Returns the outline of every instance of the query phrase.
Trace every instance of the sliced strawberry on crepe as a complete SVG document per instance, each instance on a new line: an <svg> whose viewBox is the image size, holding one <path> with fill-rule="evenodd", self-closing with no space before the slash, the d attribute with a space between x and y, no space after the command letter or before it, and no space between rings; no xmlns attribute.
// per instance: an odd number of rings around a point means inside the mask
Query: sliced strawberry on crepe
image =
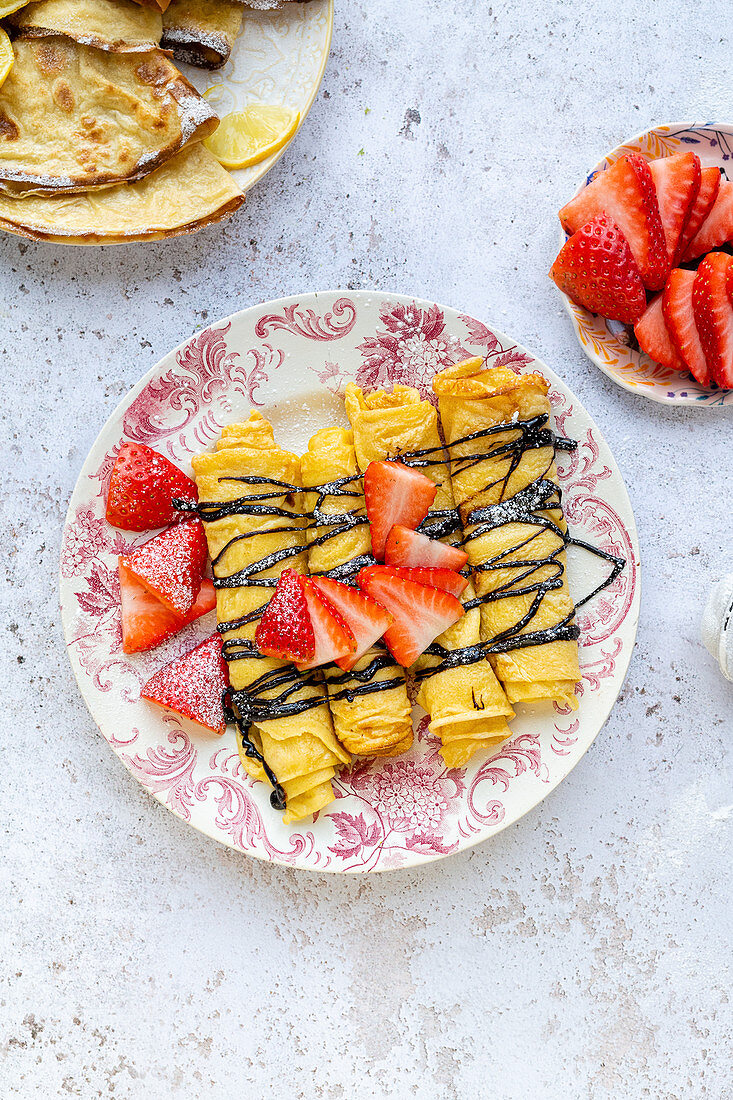
<svg viewBox="0 0 733 1100"><path fill-rule="evenodd" d="M356 641L356 649L354 653L337 659L336 663L344 670L349 671L384 633L394 621L393 616L377 602L359 589L324 576L310 578L310 581L333 608L337 610L351 631Z"/></svg>
<svg viewBox="0 0 733 1100"><path fill-rule="evenodd" d="M202 582L198 596L194 604L185 616L181 616L169 609L142 584L133 575L120 558L119 569L123 647L125 654L153 649L199 617L213 610L216 604L216 594L212 581L206 577Z"/></svg>
<svg viewBox="0 0 733 1100"><path fill-rule="evenodd" d="M297 666L301 671L337 661L342 658L355 656L357 643L353 633L338 610L324 597L314 583L308 578L303 578L303 589L314 634L315 651L313 657L305 662L297 662Z"/></svg>
<svg viewBox="0 0 733 1100"><path fill-rule="evenodd" d="M723 388L733 387L733 306L727 290L730 269L733 264L733 257L721 252L711 252L704 259L695 273L692 296L693 313L708 367L713 379Z"/></svg>
<svg viewBox="0 0 733 1100"><path fill-rule="evenodd" d="M371 596L384 606L394 617L395 621L384 634L384 639L390 651L399 664L408 667L424 652L433 641L464 614L463 608L458 600L450 593L405 579L396 571L386 567L374 566L361 570L358 576L359 585Z"/></svg>
<svg viewBox="0 0 733 1100"><path fill-rule="evenodd" d="M593 218L572 235L562 248L549 273L556 285L576 303L595 313L626 323L635 323L642 315L646 307L646 295L639 269L621 229L608 216L601 214Z"/></svg>
<svg viewBox="0 0 733 1100"><path fill-rule="evenodd" d="M701 172L700 158L694 152L688 151L650 161L649 168L654 182L670 265L675 261L683 231L700 188Z"/></svg>
<svg viewBox="0 0 733 1100"><path fill-rule="evenodd" d="M468 555L461 549L430 538L421 533L399 524L395 524L390 531L386 541L384 557L385 563L389 565L409 567L433 567L454 570L462 570L468 559Z"/></svg>
<svg viewBox="0 0 733 1100"><path fill-rule="evenodd" d="M380 569L387 573L418 584L436 588L448 592L457 598L464 592L469 583L468 578L450 568L397 567L384 565L371 567L375 572Z"/></svg>
<svg viewBox="0 0 733 1100"><path fill-rule="evenodd" d="M659 294L652 301L641 318L634 327L634 331L641 350L651 357L655 362L663 366L682 371L687 369L672 340L666 324L663 312L663 295Z"/></svg>
<svg viewBox="0 0 733 1100"><path fill-rule="evenodd" d="M671 272L662 296L663 310L666 326L675 347L686 367L697 381L703 385L710 385L711 377L695 321L692 302L692 295L696 272L677 268Z"/></svg>
<svg viewBox="0 0 733 1100"><path fill-rule="evenodd" d="M691 242L700 230L715 202L719 191L721 180L720 170L716 167L706 167L701 169L700 185L697 196L692 206L679 243L673 266L677 265L685 254Z"/></svg>
<svg viewBox="0 0 733 1100"><path fill-rule="evenodd" d="M121 560L128 570L155 596L168 608L180 615L187 615L195 603L200 590L208 553L203 523L197 518L171 527L148 541Z"/></svg>
<svg viewBox="0 0 733 1100"><path fill-rule="evenodd" d="M174 508L172 500L179 499L197 503L198 495L196 484L164 457L145 445L125 441L121 446L111 473L107 500L106 519L112 525L125 530L142 531L163 527L185 517L186 513Z"/></svg>
<svg viewBox="0 0 733 1100"><path fill-rule="evenodd" d="M386 540L391 529L396 523L413 529L422 522L434 500L437 490L435 483L418 471L398 461L373 461L368 466L364 476L364 491L367 514L370 524L372 551L376 559L383 560Z"/></svg>
<svg viewBox="0 0 733 1100"><path fill-rule="evenodd" d="M717 195L710 211L697 233L688 246L683 257L683 261L690 261L733 240L733 182L721 178Z"/></svg>
<svg viewBox="0 0 733 1100"><path fill-rule="evenodd" d="M605 215L617 225L625 237L639 269L643 283L648 289L657 290L662 288L670 266L654 183L648 164L638 153L624 155L611 167L601 172L573 199L560 210L559 216L566 233L574 234L598 215Z"/></svg>
<svg viewBox="0 0 733 1100"><path fill-rule="evenodd" d="M142 697L159 705L171 708L179 714L194 721L213 733L222 734L226 727L222 698L229 682L227 665L222 655L222 641L218 632L189 652L161 668L144 686L141 693Z"/></svg>
<svg viewBox="0 0 733 1100"><path fill-rule="evenodd" d="M255 644L261 653L288 661L309 661L315 654L315 638L301 576L292 569L285 569L280 575L274 593L266 607L255 632Z"/></svg>

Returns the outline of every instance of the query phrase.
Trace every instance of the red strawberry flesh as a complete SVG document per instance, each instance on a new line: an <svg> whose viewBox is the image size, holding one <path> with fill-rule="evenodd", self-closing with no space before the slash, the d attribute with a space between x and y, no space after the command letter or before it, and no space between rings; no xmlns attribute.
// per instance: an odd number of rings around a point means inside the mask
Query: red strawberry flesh
<svg viewBox="0 0 733 1100"><path fill-rule="evenodd" d="M131 573L171 610L180 615L187 615L193 606L200 591L208 553L203 523L197 518L176 525L149 540L122 559Z"/></svg>
<svg viewBox="0 0 733 1100"><path fill-rule="evenodd" d="M292 569L286 569L280 574L274 593L265 609L255 634L255 644L261 653L288 661L309 661L315 653L315 639L301 576Z"/></svg>
<svg viewBox="0 0 733 1100"><path fill-rule="evenodd" d="M172 502L175 498L195 503L199 499L196 484L167 459L143 444L123 442L111 473L107 499L106 518L110 524L122 529L141 532L165 526L186 517L187 513L177 510Z"/></svg>
<svg viewBox="0 0 733 1100"><path fill-rule="evenodd" d="M690 244L700 230L715 202L719 191L721 180L721 175L718 167L706 167L701 170L700 186L694 203L691 209L680 240L674 264L676 266L685 254Z"/></svg>
<svg viewBox="0 0 733 1100"><path fill-rule="evenodd" d="M437 487L433 481L418 471L398 461L374 461L369 464L364 476L364 491L367 514L369 520L373 554L379 560L383 559L387 536L394 525L398 524L414 529L422 522L435 498Z"/></svg>
<svg viewBox="0 0 733 1100"><path fill-rule="evenodd" d="M337 661L341 658L355 655L357 644L353 633L340 613L322 594L309 578L303 578L303 587L314 635L315 649L313 657L305 662L297 662L297 666L301 671Z"/></svg>
<svg viewBox="0 0 733 1100"><path fill-rule="evenodd" d="M459 601L449 593L404 579L394 570L377 566L361 570L358 576L359 585L370 595L389 610L396 621L384 634L384 639L391 653L402 666L408 667L421 655L434 640L463 615L463 609Z"/></svg>
<svg viewBox="0 0 733 1100"><path fill-rule="evenodd" d="M733 240L733 182L721 179L717 195L711 209L696 235L687 248L683 257L683 261L690 261Z"/></svg>
<svg viewBox="0 0 733 1100"><path fill-rule="evenodd" d="M396 567L387 565L371 567L375 572L381 568L387 573L418 584L436 588L449 593L457 598L461 596L469 584L468 578L450 568Z"/></svg>
<svg viewBox="0 0 733 1100"><path fill-rule="evenodd" d="M677 268L671 272L662 296L663 310L666 326L677 352L692 375L701 385L709 385L711 377L695 321L692 302L692 295L695 278L695 272Z"/></svg>
<svg viewBox="0 0 733 1100"><path fill-rule="evenodd" d="M336 663L344 670L350 670L384 633L394 621L393 616L377 602L359 589L327 577L311 577L311 582L332 607L338 611L354 636L356 643L356 652L337 659Z"/></svg>
<svg viewBox="0 0 733 1100"><path fill-rule="evenodd" d="M141 693L142 697L159 705L168 707L216 734L222 734L226 727L222 698L228 686L228 669L222 654L222 640L218 634L214 634L199 646L161 668L144 686Z"/></svg>
<svg viewBox="0 0 733 1100"><path fill-rule="evenodd" d="M187 615L181 616L170 610L142 584L133 575L120 558L119 567L123 652L133 653L152 649L167 640L196 619L214 609L216 604L216 595L212 581L204 577L197 599Z"/></svg>
<svg viewBox="0 0 733 1100"><path fill-rule="evenodd" d="M550 271L550 276L559 288L576 303L595 313L626 323L635 323L643 314L646 307L646 297L640 273L625 237L618 225L605 215L597 215L573 234L562 248Z"/></svg>
<svg viewBox="0 0 733 1100"><path fill-rule="evenodd" d="M700 187L701 172L700 159L694 152L688 151L650 161L649 167L654 183L670 264L674 262L677 255L681 237Z"/></svg>
<svg viewBox="0 0 733 1100"><path fill-rule="evenodd" d="M386 542L384 559L386 564L390 565L410 567L432 567L456 570L462 569L468 560L468 556L463 550L438 541L404 526L397 524L392 527Z"/></svg>
<svg viewBox="0 0 733 1100"><path fill-rule="evenodd" d="M733 264L733 257L721 252L710 252L699 266L695 275L692 296L693 313L708 366L714 380L722 387L728 388L733 386L733 306L727 290L730 269Z"/></svg>
<svg viewBox="0 0 733 1100"><path fill-rule="evenodd" d="M633 328L640 348L656 362L672 369L684 371L688 368L677 351L666 325L663 312L663 295L659 294L652 301L642 317Z"/></svg>

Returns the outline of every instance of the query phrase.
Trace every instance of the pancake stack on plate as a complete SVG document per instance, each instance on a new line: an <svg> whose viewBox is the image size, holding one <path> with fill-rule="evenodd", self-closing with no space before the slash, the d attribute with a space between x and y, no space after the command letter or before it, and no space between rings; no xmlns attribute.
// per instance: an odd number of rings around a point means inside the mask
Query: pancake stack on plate
<svg viewBox="0 0 733 1100"><path fill-rule="evenodd" d="M213 109L176 67L168 55L209 69L226 62L242 23L243 4L235 0L39 0L20 6L1 21L12 40L14 63L0 90L0 228L33 239L82 244L153 240L190 232L230 215L245 200L241 189L202 143L220 123ZM290 0L253 0L256 7L275 7Z"/></svg>

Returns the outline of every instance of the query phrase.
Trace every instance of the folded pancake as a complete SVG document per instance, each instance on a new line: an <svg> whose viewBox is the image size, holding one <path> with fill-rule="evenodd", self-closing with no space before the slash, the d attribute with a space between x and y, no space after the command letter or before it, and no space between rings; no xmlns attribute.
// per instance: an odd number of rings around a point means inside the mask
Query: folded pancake
<svg viewBox="0 0 733 1100"><path fill-rule="evenodd" d="M217 69L224 65L230 56L232 48L241 28L243 4L237 0L172 0L163 18L162 47L172 50L175 59L206 69Z"/></svg>
<svg viewBox="0 0 733 1100"><path fill-rule="evenodd" d="M0 228L33 240L45 240L68 244L108 244L155 240L193 232L230 215L243 203L244 194L231 176L200 142L184 150L152 174L139 181L89 193L54 197L33 195L13 198L0 193Z"/></svg>
<svg viewBox="0 0 733 1100"><path fill-rule="evenodd" d="M79 44L67 37L31 39L19 38L14 41L15 64L0 90L0 189L10 193L52 194L82 192L123 182L131 182L148 175L190 143L204 139L215 131L219 121L212 109L161 50L138 53L114 53Z"/></svg>
<svg viewBox="0 0 733 1100"><path fill-rule="evenodd" d="M312 815L334 799L331 782L337 768L351 759L335 738L324 686L318 673L299 673L293 665L260 654L253 641L258 621L284 567L304 571L306 559L302 506L299 491L300 459L276 446L271 425L254 411L246 422L224 430L215 453L195 456L192 461L217 589L217 618L230 673L231 693L240 732L240 757L247 772L258 780L277 782L285 795L285 823Z"/></svg>
<svg viewBox="0 0 733 1100"><path fill-rule="evenodd" d="M548 425L551 411L546 380L539 374L516 374L507 367L487 368L479 357L450 367L435 376L434 385L449 456L454 493L464 526L465 544L481 604L481 635L490 647L492 662L511 702L551 699L562 705L577 706L573 689L580 678L574 604L568 588L565 547L566 524L563 515L555 460L556 438Z"/></svg>
<svg viewBox="0 0 733 1100"><path fill-rule="evenodd" d="M142 52L157 48L162 34L162 18L160 12L153 10L143 10L131 0L36 0L8 17L8 22L23 38L59 36L68 37L79 43L114 52Z"/></svg>
<svg viewBox="0 0 733 1100"><path fill-rule="evenodd" d="M137 5L150 8L160 12L165 12L171 1L172 0L133 0Z"/></svg>
<svg viewBox="0 0 733 1100"><path fill-rule="evenodd" d="M418 703L429 713L431 730L442 740L441 755L449 767L463 766L477 752L494 748L511 735L506 719L514 713L480 645L480 610L469 608L464 616L434 642L435 652L423 655L413 667L415 680L419 684ZM455 541L456 516L448 469L438 430L436 409L421 399L417 390L397 385L391 394L383 391L367 395L351 382L345 393L346 410L353 429L357 460L360 468L365 471L370 461L400 457L409 465L414 465L436 482L438 488L432 510L420 528L429 535ZM468 604L474 594L470 584L461 601Z"/></svg>
<svg viewBox="0 0 733 1100"><path fill-rule="evenodd" d="M359 569L374 562L363 493L363 480L358 470L351 432L335 427L318 431L310 441L308 450L300 462L303 488L318 487L318 492L304 494L305 510L314 517L307 531L309 573L329 576L347 583L355 577ZM336 736L350 753L361 755L396 755L408 750L413 740L412 717L404 670L393 661L383 643L376 643L348 673L332 664L324 672ZM377 684L391 685L380 689Z"/></svg>

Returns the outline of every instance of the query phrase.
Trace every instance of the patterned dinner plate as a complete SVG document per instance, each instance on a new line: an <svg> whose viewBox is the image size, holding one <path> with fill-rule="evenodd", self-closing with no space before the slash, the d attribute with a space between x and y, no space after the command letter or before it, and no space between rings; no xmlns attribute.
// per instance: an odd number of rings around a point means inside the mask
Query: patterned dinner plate
<svg viewBox="0 0 733 1100"><path fill-rule="evenodd" d="M254 102L285 106L300 112L299 130L314 101L328 61L334 18L334 0L311 0L307 3L286 3L278 10L265 11L245 8L242 29L225 67L211 72L185 65L186 75L221 117L233 111L241 111ZM295 134L283 148L268 158L250 167L230 172L246 192L273 167L294 139Z"/></svg>
<svg viewBox="0 0 733 1100"><path fill-rule="evenodd" d="M551 370L503 334L470 317L432 303L395 295L325 292L280 300L245 310L198 332L150 371L109 418L85 462L69 505L61 554L61 609L69 656L84 698L106 741L140 783L166 807L204 833L248 855L299 868L360 873L417 865L469 848L518 820L560 783L592 744L620 691L634 645L639 607L639 550L631 507L619 470L601 434L576 397ZM513 735L491 759L477 758L465 768L447 770L421 711L415 710L416 741L409 754L384 762L360 760L334 782L336 800L314 819L286 827L269 804L269 789L249 779L240 766L232 728L219 739L140 699L140 687L157 669L210 634L215 626L213 612L156 650L129 657L122 652L117 557L150 537L112 529L103 519L107 483L121 440L150 444L189 473L191 455L213 447L223 425L245 418L254 407L270 419L283 446L302 451L313 431L330 424L347 424L341 395L350 378L368 390L400 382L417 386L427 398L435 371L476 354L520 372L538 369L548 378L556 430L578 441L577 451L558 454L566 514L573 535L626 560L626 570L579 611L581 670L579 709L573 712L541 706L520 708L512 725ZM571 547L567 569L576 601L593 590L608 573L598 558Z"/></svg>
<svg viewBox="0 0 733 1100"><path fill-rule="evenodd" d="M656 363L646 354L629 347L627 334L618 323L612 322L577 305L563 294L564 303L572 321L579 342L589 359L622 388L661 403L717 407L733 405L733 390L721 390L714 385L704 388L689 373L676 371ZM727 171L733 166L733 126L713 123L672 123L659 126L635 136L606 155L590 172L583 186L598 172L608 167L624 154L636 151L649 160L691 149L698 154L703 166L716 166ZM559 248L565 243L567 235L560 229Z"/></svg>

